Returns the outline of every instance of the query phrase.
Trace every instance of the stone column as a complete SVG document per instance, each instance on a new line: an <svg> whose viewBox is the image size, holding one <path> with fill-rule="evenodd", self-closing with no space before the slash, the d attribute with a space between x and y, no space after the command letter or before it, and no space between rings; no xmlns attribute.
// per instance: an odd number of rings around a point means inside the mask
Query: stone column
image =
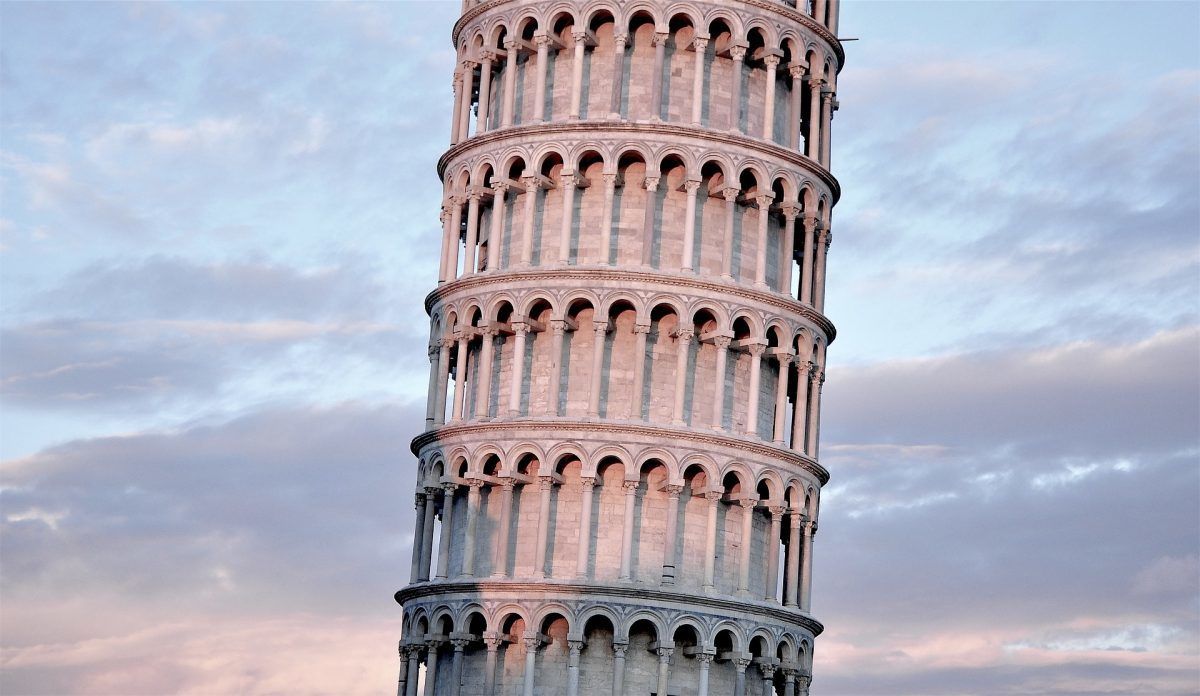
<svg viewBox="0 0 1200 696"><path fill-rule="evenodd" d="M758 665L762 678L762 692L764 696L769 695L773 696L775 692L773 685L773 679L777 666L767 662L760 662Z"/></svg>
<svg viewBox="0 0 1200 696"><path fill-rule="evenodd" d="M484 680L484 696L494 696L496 683L496 672L498 661L498 652L499 648L504 642L502 638L497 635L485 635L484 640L487 650Z"/></svg>
<svg viewBox="0 0 1200 696"><path fill-rule="evenodd" d="M809 86L810 92L810 104L808 130L807 151L806 155L812 160L819 163L820 137L820 107L822 81L815 76L815 66L810 66Z"/></svg>
<svg viewBox="0 0 1200 696"><path fill-rule="evenodd" d="M418 645L410 645L408 649L408 664L405 696L417 696L418 692L418 678L422 647Z"/></svg>
<svg viewBox="0 0 1200 696"><path fill-rule="evenodd" d="M732 79L730 109L730 130L737 133L741 133L740 122L741 98L743 75L743 64L747 46L734 45L728 48L732 62Z"/></svg>
<svg viewBox="0 0 1200 696"><path fill-rule="evenodd" d="M460 238L462 223L462 197L453 195L450 199L452 205L451 210L446 249L446 282L453 281L458 277L458 265Z"/></svg>
<svg viewBox="0 0 1200 696"><path fill-rule="evenodd" d="M773 141L775 100L777 88L777 68L780 62L780 57L776 55L766 55L763 59L766 69L766 88L764 108L763 140Z"/></svg>
<svg viewBox="0 0 1200 696"><path fill-rule="evenodd" d="M692 124L698 126L702 125L703 103L703 90L705 77L706 57L706 48L710 39L698 36L693 39L693 47L696 57L694 71L692 113L691 120Z"/></svg>
<svg viewBox="0 0 1200 696"><path fill-rule="evenodd" d="M536 658L537 650L541 643L540 637L534 636L526 636L523 640L526 648L523 696L533 696L536 667Z"/></svg>
<svg viewBox="0 0 1200 696"><path fill-rule="evenodd" d="M424 683L424 696L435 696L436 692L436 677L438 657L438 649L443 641L437 640L429 640L427 643L426 673Z"/></svg>
<svg viewBox="0 0 1200 696"><path fill-rule="evenodd" d="M452 539L453 497L457 484L451 483L443 483L443 489L442 524L438 556L437 579L447 579L449 572L450 546Z"/></svg>
<svg viewBox="0 0 1200 696"><path fill-rule="evenodd" d="M511 325L515 335L510 388L507 412L510 417L518 417L520 413L521 397L526 347L526 337L530 326L524 322L513 322Z"/></svg>
<svg viewBox="0 0 1200 696"><path fill-rule="evenodd" d="M448 196L443 202L439 215L439 219L442 224L442 237L441 241L438 280L439 285L451 280L449 272L447 259L449 255L449 251L452 232L452 214L450 208L453 204L452 197Z"/></svg>
<svg viewBox="0 0 1200 696"><path fill-rule="evenodd" d="M784 590L784 605L788 607L796 607L796 590L798 585L800 560L801 514L798 509L793 508L788 511L789 523L789 540L787 546L787 579Z"/></svg>
<svg viewBox="0 0 1200 696"><path fill-rule="evenodd" d="M757 195L755 199L758 209L758 247L756 251L756 269L755 284L761 288L766 288L766 266L768 239L769 238L768 229L770 214L770 204L774 199L774 195Z"/></svg>
<svg viewBox="0 0 1200 696"><path fill-rule="evenodd" d="M521 252L521 265L526 266L532 265L533 241L535 222L534 218L536 211L536 202L537 192L541 187L534 176L530 175L521 177L525 192L525 207L523 223L523 234Z"/></svg>
<svg viewBox="0 0 1200 696"><path fill-rule="evenodd" d="M656 31L653 36L652 42L655 49L655 54L651 88L651 112L650 119L656 121L661 120L662 92L663 83L662 76L665 60L665 45L670 33Z"/></svg>
<svg viewBox="0 0 1200 696"><path fill-rule="evenodd" d="M714 658L713 654L701 652L696 654L695 658L699 665L698 696L709 696L709 674L711 664Z"/></svg>
<svg viewBox="0 0 1200 696"><path fill-rule="evenodd" d="M659 176L646 176L644 181L646 192L646 200L644 212L642 243L642 265L650 266L652 262L653 250L653 241L655 226L655 217L656 193L660 180Z"/></svg>
<svg viewBox="0 0 1200 696"><path fill-rule="evenodd" d="M547 560L547 550L550 521L551 496L554 480L549 476L539 476L540 505L537 531L538 529L534 574L535 578L544 578L546 574L545 568ZM547 465L543 461L542 466Z"/></svg>
<svg viewBox="0 0 1200 696"><path fill-rule="evenodd" d="M587 32L577 30L572 33L574 44L574 59L572 69L572 87L569 111L569 119L579 119L581 112L581 103L582 83L586 44L588 36Z"/></svg>
<svg viewBox="0 0 1200 696"><path fill-rule="evenodd" d="M801 673L797 678L797 696L809 696L809 688L811 681L811 675L809 674Z"/></svg>
<svg viewBox="0 0 1200 696"><path fill-rule="evenodd" d="M824 312L825 280L825 274L827 255L832 236L829 230L823 227L819 232L817 248L815 252L815 268L813 308L819 312Z"/></svg>
<svg viewBox="0 0 1200 696"><path fill-rule="evenodd" d="M510 518L515 485L513 478L502 478L500 493L500 515L493 550L494 555L492 577L497 578L507 576L507 554L511 522Z"/></svg>
<svg viewBox="0 0 1200 696"><path fill-rule="evenodd" d="M805 304L812 305L812 277L814 269L813 251L814 247L814 238L816 227L816 217L812 213L804 215L803 222L804 239L803 244L803 258L801 262L801 279L798 299Z"/></svg>
<svg viewBox="0 0 1200 696"><path fill-rule="evenodd" d="M558 416L558 406L561 377L562 352L564 341L564 336L567 326L565 321L561 319L551 319L552 338L550 366L551 373L548 394L547 415Z"/></svg>
<svg viewBox="0 0 1200 696"><path fill-rule="evenodd" d="M537 53L537 70L535 88L535 100L533 116L533 121L544 121L548 120L545 115L545 100L548 60L548 53L550 37L542 30L534 35L533 40Z"/></svg>
<svg viewBox="0 0 1200 696"><path fill-rule="evenodd" d="M746 676L745 672L750 663L750 659L740 658L733 659L736 671L736 676L734 696L745 696Z"/></svg>
<svg viewBox="0 0 1200 696"><path fill-rule="evenodd" d="M826 23L825 0L813 0L812 9L812 16L817 22L823 25Z"/></svg>
<svg viewBox="0 0 1200 696"><path fill-rule="evenodd" d="M739 502L742 512L741 556L738 589L738 594L744 596L749 595L749 585L753 524L753 511L757 504L756 500L743 498Z"/></svg>
<svg viewBox="0 0 1200 696"><path fill-rule="evenodd" d="M779 603L778 590L778 565L779 547L783 506L770 506L768 510L770 514L770 526L768 534L767 562L764 600L774 603Z"/></svg>
<svg viewBox="0 0 1200 696"><path fill-rule="evenodd" d="M421 540L421 556L418 581L429 581L432 561L432 551L435 504L434 495L438 489L434 487L425 487L425 494L426 503L423 514L424 518L421 528L422 535Z"/></svg>
<svg viewBox="0 0 1200 696"><path fill-rule="evenodd" d="M790 142L792 150L802 151L802 122L801 113L802 109L803 79L806 71L805 64L800 62L793 62L789 67L789 73L792 79L790 115Z"/></svg>
<svg viewBox="0 0 1200 696"><path fill-rule="evenodd" d="M625 492L625 504L622 537L621 562L619 580L625 582L630 582L632 578L631 570L632 550L632 540L636 499L639 481L623 481L622 486Z"/></svg>
<svg viewBox="0 0 1200 696"><path fill-rule="evenodd" d="M453 146L459 142L460 116L462 108L462 68L460 67L454 74L452 86L453 98L453 113L451 121L451 131L450 144Z"/></svg>
<svg viewBox="0 0 1200 696"><path fill-rule="evenodd" d="M463 90L460 95L462 104L459 114L459 142L464 141L470 137L470 124L471 106L473 101L474 81L474 71L477 65L474 61L463 61L462 79L463 83Z"/></svg>
<svg viewBox="0 0 1200 696"><path fill-rule="evenodd" d="M457 341L456 374L456 385L452 413L452 420L458 422L464 419L465 394L467 378L467 359L469 337L464 331L455 332L455 337Z"/></svg>
<svg viewBox="0 0 1200 696"><path fill-rule="evenodd" d="M792 437L791 448L796 452L807 453L806 441L807 427L808 395L809 374L812 363L797 356L796 363L797 367L796 392L794 403Z"/></svg>
<svg viewBox="0 0 1200 696"><path fill-rule="evenodd" d="M722 496L722 491L708 491L703 495L709 504L706 535L705 558L705 578L703 588L704 593L712 594L715 590L715 568L716 534L718 507Z"/></svg>
<svg viewBox="0 0 1200 696"><path fill-rule="evenodd" d="M760 395L761 363L761 357L765 350L765 345L757 343L747 345L748 352L751 357L749 384L749 394L746 433L754 437L758 437L758 407Z"/></svg>
<svg viewBox="0 0 1200 696"><path fill-rule="evenodd" d="M484 483L481 479L471 479L467 481L468 489L468 498L467 521L464 542L463 560L460 577L470 577L474 575L475 540L478 516L481 503L481 489Z"/></svg>
<svg viewBox="0 0 1200 696"><path fill-rule="evenodd" d="M782 251L780 255L779 284L778 291L791 296L791 284L795 252L795 223L800 211L798 206L793 203L785 203L781 207L784 217Z"/></svg>
<svg viewBox="0 0 1200 696"><path fill-rule="evenodd" d="M635 370L633 382L630 419L641 420L643 416L643 397L645 373L647 337L651 327L647 324L635 324L633 329L635 336L635 355L634 362Z"/></svg>
<svg viewBox="0 0 1200 696"><path fill-rule="evenodd" d="M661 582L665 585L674 585L676 578L677 540L679 497L683 489L681 485L668 484L664 489L668 496L667 505L667 517L665 529L663 568Z"/></svg>
<svg viewBox="0 0 1200 696"><path fill-rule="evenodd" d="M689 180L684 183L687 196L687 200L685 208L684 233L681 267L684 272L694 272L694 254L695 224L697 197L697 192L701 182L697 180Z"/></svg>
<svg viewBox="0 0 1200 696"><path fill-rule="evenodd" d="M833 111L834 97L832 91L828 91L822 90L821 151L820 162L828 169L831 162L831 124Z"/></svg>
<svg viewBox="0 0 1200 696"><path fill-rule="evenodd" d="M490 105L493 62L497 56L492 51L483 51L481 55L481 66L479 100L476 129L477 134L482 134L489 130Z"/></svg>
<svg viewBox="0 0 1200 696"><path fill-rule="evenodd" d="M590 534L592 507L596 477L581 476L582 496L580 511L580 523L577 547L577 556L576 577L582 580L586 580L588 576L588 568L590 557Z"/></svg>
<svg viewBox="0 0 1200 696"><path fill-rule="evenodd" d="M600 231L598 255L597 262L604 264L608 264L610 260L611 235L614 217L614 207L617 173L606 173L602 174L605 184L604 212L602 218L602 226Z"/></svg>
<svg viewBox="0 0 1200 696"><path fill-rule="evenodd" d="M475 273L476 266L475 262L478 242L479 223L480 213L479 204L482 194L478 189L472 189L467 193L468 205L467 225L462 276L467 276Z"/></svg>
<svg viewBox="0 0 1200 696"><path fill-rule="evenodd" d="M658 647L656 651L659 660L658 671L657 694L668 694L669 671L671 658L674 652L673 648Z"/></svg>
<svg viewBox="0 0 1200 696"><path fill-rule="evenodd" d="M499 270L500 254L502 243L507 192L509 188L509 184L502 182L497 182L493 184L491 228L489 233L488 246L487 269L493 271Z"/></svg>
<svg viewBox="0 0 1200 696"><path fill-rule="evenodd" d="M714 385L714 396L711 427L716 430L723 430L724 401L728 348L732 341L729 336L718 336L713 339L717 351L716 358Z"/></svg>
<svg viewBox="0 0 1200 696"><path fill-rule="evenodd" d="M450 348L456 343L454 338L441 338L439 342L439 380L436 398L437 402L434 415L434 426L444 424L450 374L449 355Z"/></svg>
<svg viewBox="0 0 1200 696"><path fill-rule="evenodd" d="M476 420L486 420L489 416L491 384L491 374L493 369L494 351L494 342L499 330L490 326L484 326L480 332L482 346L480 364L476 386L475 416Z"/></svg>
<svg viewBox="0 0 1200 696"><path fill-rule="evenodd" d="M685 425L684 412L688 373L690 369L690 345L695 332L690 329L683 329L678 331L677 337L678 341L676 359L676 380L674 398L672 422L676 425Z"/></svg>
<svg viewBox="0 0 1200 696"><path fill-rule="evenodd" d="M781 353L776 356L778 360L778 371L776 388L773 430L773 441L776 446L783 447L785 443L786 415L787 394L789 381L791 354Z"/></svg>
<svg viewBox="0 0 1200 696"><path fill-rule="evenodd" d="M625 54L626 45L629 39L629 35L624 33L615 33L614 38L614 51L613 82L610 103L610 117L614 119L620 119L621 113L622 92Z"/></svg>
<svg viewBox="0 0 1200 696"><path fill-rule="evenodd" d="M427 406L425 422L426 431L434 429L437 406L439 400L437 390L440 379L441 370L440 357L441 351L440 346L433 344L428 347L427 352L430 363L429 381L427 391Z"/></svg>
<svg viewBox="0 0 1200 696"><path fill-rule="evenodd" d="M628 650L628 643L613 643L614 658L612 696L624 696L623 689L623 683L625 668L626 654Z"/></svg>
<svg viewBox="0 0 1200 696"><path fill-rule="evenodd" d="M464 650L469 641L461 638L455 638L450 640L453 647L452 672L451 696L458 696L461 692Z"/></svg>
<svg viewBox="0 0 1200 696"><path fill-rule="evenodd" d="M602 382L603 361L605 352L606 335L609 329L609 321L593 321L594 339L592 369L590 377L588 415L590 417L599 417L600 401Z"/></svg>
<svg viewBox="0 0 1200 696"><path fill-rule="evenodd" d="M407 690L408 672L408 657L409 649L402 640L398 646L398 652L401 664L400 666L397 692L397 696L405 696Z"/></svg>
<svg viewBox="0 0 1200 696"><path fill-rule="evenodd" d="M418 491L415 495L415 525L413 537L413 543L410 574L410 583L414 583L421 579L422 542L424 534L423 527L425 520L426 496L423 491Z"/></svg>
<svg viewBox="0 0 1200 696"><path fill-rule="evenodd" d="M782 668L784 676L784 696L795 696L795 681L799 671L794 668L788 667Z"/></svg>
<svg viewBox="0 0 1200 696"><path fill-rule="evenodd" d="M567 696L578 696L579 690L580 664L580 653L584 645L583 640L576 640L568 639L569 652L568 663L568 675Z"/></svg>
<svg viewBox="0 0 1200 696"><path fill-rule="evenodd" d="M504 91L502 113L502 126L507 127L512 126L514 121L515 99L515 86L516 74L518 69L517 62L519 55L519 43L514 39L507 39L504 45L506 50L506 63L504 73Z"/></svg>
<svg viewBox="0 0 1200 696"><path fill-rule="evenodd" d="M569 172L564 170L560 176L560 184L562 191L562 204L563 208L560 231L558 262L565 265L570 262L570 249L571 233L574 214L574 198L577 182L574 171Z"/></svg>
<svg viewBox="0 0 1200 696"><path fill-rule="evenodd" d="M810 416L808 420L808 427L807 454L816 460L818 454L819 420L821 390L824 379L823 369L815 366L810 375Z"/></svg>
<svg viewBox="0 0 1200 696"><path fill-rule="evenodd" d="M733 260L733 243L736 208L736 200L740 193L740 189L735 187L727 187L722 192L726 205L726 223L723 241L722 276L727 280L732 280L733 276L732 270Z"/></svg>
<svg viewBox="0 0 1200 696"><path fill-rule="evenodd" d="M817 529L817 524L815 520L809 519L805 524L805 528L802 540L802 556L800 582L800 611L807 613L810 612L811 584L812 546Z"/></svg>

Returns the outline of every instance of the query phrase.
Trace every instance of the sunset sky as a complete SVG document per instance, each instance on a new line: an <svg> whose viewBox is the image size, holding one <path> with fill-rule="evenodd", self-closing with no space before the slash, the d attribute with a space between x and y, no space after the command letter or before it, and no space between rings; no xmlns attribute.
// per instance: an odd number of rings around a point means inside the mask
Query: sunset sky
<svg viewBox="0 0 1200 696"><path fill-rule="evenodd" d="M407 442L423 426L428 324L420 300L436 283L441 187L434 166L449 137L454 2L370 4L1 4L0 24L0 693L17 694L378 694L394 689L401 615L391 595L408 580L414 464ZM831 472L814 552L813 611L828 627L816 644L813 695L1064 694L1193 694L1200 691L1200 3L845 2L840 20L847 56L833 129L833 169L845 193L833 216L826 311L838 327L824 391L822 462Z"/></svg>

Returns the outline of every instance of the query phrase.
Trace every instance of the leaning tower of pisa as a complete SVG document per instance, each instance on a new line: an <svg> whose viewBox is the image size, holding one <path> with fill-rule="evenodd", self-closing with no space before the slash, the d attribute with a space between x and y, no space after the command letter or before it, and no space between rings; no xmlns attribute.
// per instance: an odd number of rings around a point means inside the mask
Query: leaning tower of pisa
<svg viewBox="0 0 1200 696"><path fill-rule="evenodd" d="M823 312L830 214L840 190L829 172L830 126L842 49L836 37L837 0L637 0L467 0L452 35L458 53L450 143L437 168L444 183L442 249L437 288L424 300L431 319L429 396L425 431L411 443L417 459L416 522L410 584L395 595L404 610L400 691L408 696L667 695L805 696L810 686L814 640L823 628L810 611L811 570L821 488L829 474L817 461L825 351L835 332Z"/></svg>

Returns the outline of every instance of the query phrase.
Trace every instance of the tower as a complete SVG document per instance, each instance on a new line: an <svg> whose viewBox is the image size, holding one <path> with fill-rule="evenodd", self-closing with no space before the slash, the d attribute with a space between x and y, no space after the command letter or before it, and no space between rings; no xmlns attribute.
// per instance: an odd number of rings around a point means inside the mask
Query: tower
<svg viewBox="0 0 1200 696"><path fill-rule="evenodd" d="M400 692L409 696L608 694L798 696L808 694L814 640L823 627L810 613L812 549L820 491L829 474L817 462L820 403L826 352L835 330L822 312L830 214L840 190L829 172L830 128L842 51L836 36L837 0L707 0L620 2L597 1L467 0L452 33L458 56L450 146L437 165L444 184L442 253L437 288L424 300L431 320L427 429L411 443L418 460L415 533L410 584L395 595L404 608Z"/></svg>

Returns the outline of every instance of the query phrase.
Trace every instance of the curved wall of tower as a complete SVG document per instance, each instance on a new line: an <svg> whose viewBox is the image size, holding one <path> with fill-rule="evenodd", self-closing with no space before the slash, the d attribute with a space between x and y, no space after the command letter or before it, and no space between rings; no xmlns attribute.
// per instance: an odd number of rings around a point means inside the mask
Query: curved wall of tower
<svg viewBox="0 0 1200 696"><path fill-rule="evenodd" d="M452 34L458 53L450 147L437 167L445 186L439 286L424 301L431 320L427 430L411 443L418 462L415 535L410 584L396 595L404 609L400 690L408 695L713 694L800 696L808 693L814 641L823 627L810 613L811 565L820 491L829 474L817 462L821 384L833 326L822 313L830 215L840 190L829 172L829 133L842 54L836 35L837 0L818 0L798 8L780 0L645 2L491 0L466 3Z"/></svg>

